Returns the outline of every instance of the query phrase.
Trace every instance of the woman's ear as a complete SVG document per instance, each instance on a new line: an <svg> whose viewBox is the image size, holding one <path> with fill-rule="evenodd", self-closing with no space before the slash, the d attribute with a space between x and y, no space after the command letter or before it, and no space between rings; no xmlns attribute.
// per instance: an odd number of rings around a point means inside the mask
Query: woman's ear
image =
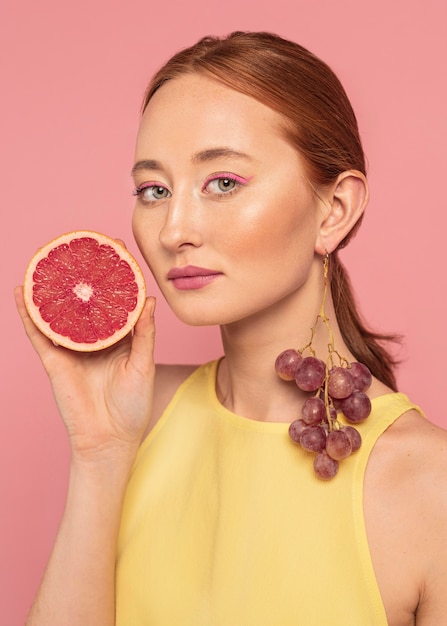
<svg viewBox="0 0 447 626"><path fill-rule="evenodd" d="M324 255L335 250L339 244L348 234L362 215L367 204L369 196L368 184L365 175L356 170L349 170L340 174L334 184L322 195L324 199L323 216L316 243L315 250L319 255Z"/></svg>

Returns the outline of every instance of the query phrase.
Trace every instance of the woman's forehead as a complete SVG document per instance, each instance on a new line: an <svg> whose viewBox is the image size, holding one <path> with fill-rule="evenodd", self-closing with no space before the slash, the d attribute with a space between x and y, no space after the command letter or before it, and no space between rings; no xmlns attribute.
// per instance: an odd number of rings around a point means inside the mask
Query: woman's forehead
<svg viewBox="0 0 447 626"><path fill-rule="evenodd" d="M244 149L235 147L251 139L260 139L260 134L277 138L284 137L284 117L257 100L231 88L216 80L200 74L187 74L165 82L157 91L146 106L141 122L139 136L140 140L170 135L177 133L185 138L193 136L207 136L212 145L219 138L218 145L232 147L239 151Z"/></svg>

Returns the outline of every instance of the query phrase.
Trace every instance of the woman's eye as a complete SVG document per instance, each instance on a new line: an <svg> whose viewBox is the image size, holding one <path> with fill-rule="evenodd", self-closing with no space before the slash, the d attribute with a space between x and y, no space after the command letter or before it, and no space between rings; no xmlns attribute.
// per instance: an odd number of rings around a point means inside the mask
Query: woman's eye
<svg viewBox="0 0 447 626"><path fill-rule="evenodd" d="M244 178L240 176L226 172L221 172L210 175L205 181L202 188L202 192L211 194L218 198L228 196L236 192L248 182L252 177L248 178Z"/></svg>
<svg viewBox="0 0 447 626"><path fill-rule="evenodd" d="M237 181L233 178L227 177L222 178L216 178L209 181L206 185L206 190L212 193L223 193L231 191L237 186Z"/></svg>
<svg viewBox="0 0 447 626"><path fill-rule="evenodd" d="M145 184L135 189L134 194L140 198L144 202L152 202L170 197L171 195L170 191L165 187L161 185L153 184Z"/></svg>

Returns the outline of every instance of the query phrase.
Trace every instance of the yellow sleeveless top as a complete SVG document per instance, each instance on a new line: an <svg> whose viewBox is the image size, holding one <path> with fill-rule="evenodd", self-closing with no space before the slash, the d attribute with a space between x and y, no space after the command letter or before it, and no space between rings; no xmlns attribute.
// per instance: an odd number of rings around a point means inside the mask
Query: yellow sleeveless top
<svg viewBox="0 0 447 626"><path fill-rule="evenodd" d="M321 481L313 475L312 456L297 446L288 438L288 424L249 420L232 413L220 404L215 393L216 361L200 367L181 385L160 420L141 446L131 475L125 500L117 555L116 578L116 626L386 626L387 622L371 561L365 529L362 506L363 476L370 451L380 434L404 412L414 407L403 393L393 393L372 399L372 415L359 426L363 440L362 449L341 463L339 474L330 481Z"/></svg>

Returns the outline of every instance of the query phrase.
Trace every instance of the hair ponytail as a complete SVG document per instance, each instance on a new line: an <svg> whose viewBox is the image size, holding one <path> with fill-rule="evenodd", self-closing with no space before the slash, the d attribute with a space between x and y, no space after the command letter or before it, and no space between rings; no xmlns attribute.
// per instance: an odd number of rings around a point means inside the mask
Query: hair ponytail
<svg viewBox="0 0 447 626"><path fill-rule="evenodd" d="M381 343L386 342L400 342L400 335L375 333L366 327L357 309L355 299L348 274L339 258L337 250L330 256L329 271L329 279L336 317L342 336L348 348L358 361L366 365L375 377L395 391L397 391L397 385L394 370L398 362L385 348Z"/></svg>

